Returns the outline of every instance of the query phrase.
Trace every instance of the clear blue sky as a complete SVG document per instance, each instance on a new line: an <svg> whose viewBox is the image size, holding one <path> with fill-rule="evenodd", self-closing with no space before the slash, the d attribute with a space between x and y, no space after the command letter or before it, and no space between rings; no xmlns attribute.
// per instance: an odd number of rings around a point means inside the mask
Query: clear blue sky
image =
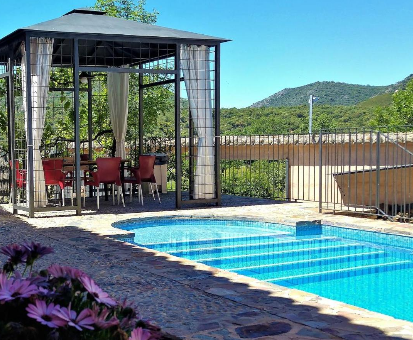
<svg viewBox="0 0 413 340"><path fill-rule="evenodd" d="M260 0L253 1L239 0L147 0L147 10L155 9L159 12L158 25L227 38L233 40L222 45L222 75L221 94L223 107L244 107L287 87L294 87L325 80L358 84L387 85L403 79L413 72L413 0L407 0ZM22 0L18 1L3 1L0 32L1 37L19 28L57 17L74 8L94 5L94 0L73 0L69 1L53 0Z"/></svg>

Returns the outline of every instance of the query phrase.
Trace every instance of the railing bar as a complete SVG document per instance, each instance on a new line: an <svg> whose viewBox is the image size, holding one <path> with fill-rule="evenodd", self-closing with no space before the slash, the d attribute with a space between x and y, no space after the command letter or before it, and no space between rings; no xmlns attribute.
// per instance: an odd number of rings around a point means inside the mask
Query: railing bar
<svg viewBox="0 0 413 340"><path fill-rule="evenodd" d="M355 132L355 169L356 173L355 186L355 199L356 205L358 202L358 182L357 178L358 172L358 145L359 147L358 140L358 131L356 127Z"/></svg>
<svg viewBox="0 0 413 340"><path fill-rule="evenodd" d="M350 174L351 170L351 142L351 131L349 128L348 137L348 171ZM348 185L349 195L349 199L350 201L352 199L351 192L352 194L351 189L352 189L350 179L350 175L348 175ZM349 211L351 206L351 203L349 202L347 210ZM355 206L357 205L357 202L355 200ZM357 175L357 171L355 174L355 178ZM354 210L358 209L355 207Z"/></svg>

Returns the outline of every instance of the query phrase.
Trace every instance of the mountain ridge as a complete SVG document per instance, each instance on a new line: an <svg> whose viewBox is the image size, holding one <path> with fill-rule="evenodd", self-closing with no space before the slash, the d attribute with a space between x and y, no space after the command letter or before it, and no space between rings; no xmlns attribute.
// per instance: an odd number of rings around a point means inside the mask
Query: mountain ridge
<svg viewBox="0 0 413 340"><path fill-rule="evenodd" d="M350 84L342 82L326 81L319 81L305 85L293 88L286 88L273 94L266 98L254 103L250 107L275 107L296 106L305 104L308 102L310 94L318 97L318 104L351 106L365 101L376 96L388 93L393 93L397 90L404 88L409 80L413 79L413 73L400 81L390 85L379 86L367 85Z"/></svg>

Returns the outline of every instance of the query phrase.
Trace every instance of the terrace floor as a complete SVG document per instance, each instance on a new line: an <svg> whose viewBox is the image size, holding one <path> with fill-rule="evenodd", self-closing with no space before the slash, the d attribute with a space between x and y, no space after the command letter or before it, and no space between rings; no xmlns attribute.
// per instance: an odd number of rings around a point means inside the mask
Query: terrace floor
<svg viewBox="0 0 413 340"><path fill-rule="evenodd" d="M125 207L110 205L108 201L101 205L101 213L87 209L82 216L45 214L32 219L22 216L14 216L9 213L9 206L5 205L0 208L0 246L14 242L36 241L54 248L55 254L39 261L39 267L55 262L80 268L92 276L100 286L117 298L127 298L136 305L142 318L151 320L167 332L186 339L212 340L253 339L345 339L349 340L368 339L413 339L413 323L407 322L311 294L266 283L165 254L117 241L107 236L123 233L118 229L113 228L111 224L122 219L175 216L196 217L218 217L272 221L293 224L298 221L321 219L324 223L404 234L410 234L410 225L371 219L319 213L315 203L283 203L268 200L223 196L223 207L191 207L175 211L173 194L162 195L163 200L161 205L145 197L145 206L141 207L136 200ZM87 202L89 208L95 208L95 200Z"/></svg>

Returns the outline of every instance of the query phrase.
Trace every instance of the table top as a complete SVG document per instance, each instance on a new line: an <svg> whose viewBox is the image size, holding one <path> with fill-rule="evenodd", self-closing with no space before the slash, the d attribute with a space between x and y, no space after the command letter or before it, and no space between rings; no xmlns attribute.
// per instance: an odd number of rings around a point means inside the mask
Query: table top
<svg viewBox="0 0 413 340"><path fill-rule="evenodd" d="M96 160L81 160L80 163L81 167L83 165L95 165L97 164ZM64 160L63 164L65 165L63 166L71 166L75 165L75 160L73 159L74 160L69 159L71 160ZM127 163L132 161L129 159L123 159L122 158L121 163Z"/></svg>
<svg viewBox="0 0 413 340"><path fill-rule="evenodd" d="M80 162L81 170L89 170L89 168L85 168L91 166L96 166L97 164L96 160L81 160ZM72 168L73 169L75 165L75 160L69 159L70 160L65 159L63 164L63 168L64 168L66 172L68 168ZM121 167L123 168L125 163L131 162L131 160L129 159L122 159L121 162Z"/></svg>

